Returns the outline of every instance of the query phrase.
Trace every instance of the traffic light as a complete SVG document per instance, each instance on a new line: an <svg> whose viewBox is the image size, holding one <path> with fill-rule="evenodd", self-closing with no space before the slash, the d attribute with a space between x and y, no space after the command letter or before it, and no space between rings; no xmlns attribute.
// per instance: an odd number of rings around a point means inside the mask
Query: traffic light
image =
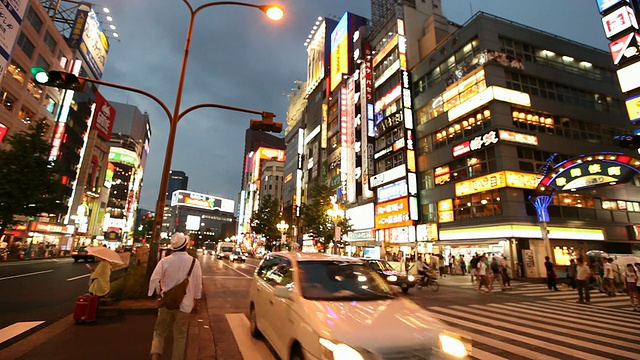
<svg viewBox="0 0 640 360"><path fill-rule="evenodd" d="M282 123L274 122L273 119L276 116L272 113L268 112L262 112L262 120L252 119L250 121L250 129L254 130L267 131L279 133L282 132Z"/></svg>
<svg viewBox="0 0 640 360"><path fill-rule="evenodd" d="M640 148L640 135L627 135L623 136L615 136L615 139L619 141L619 146L623 148L634 149L634 150Z"/></svg>
<svg viewBox="0 0 640 360"><path fill-rule="evenodd" d="M85 88L85 83L84 79L79 79L76 75L69 73L55 70L47 71L40 67L31 67L31 72L36 82L42 85L82 92Z"/></svg>

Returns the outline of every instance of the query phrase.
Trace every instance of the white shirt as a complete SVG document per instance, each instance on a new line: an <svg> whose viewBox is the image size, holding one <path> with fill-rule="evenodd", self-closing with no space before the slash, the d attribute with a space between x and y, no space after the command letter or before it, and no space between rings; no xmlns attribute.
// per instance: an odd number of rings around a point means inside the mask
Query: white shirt
<svg viewBox="0 0 640 360"><path fill-rule="evenodd" d="M590 272L590 271L589 267L585 264L578 264L576 268L576 279L579 280L587 280L589 276Z"/></svg>
<svg viewBox="0 0 640 360"><path fill-rule="evenodd" d="M487 266L484 261L479 261L478 264L477 269L478 267L478 274L481 275L486 275Z"/></svg>
<svg viewBox="0 0 640 360"><path fill-rule="evenodd" d="M625 271L625 278L626 282L636 284L638 279L638 277L634 271L629 271L628 269L626 270Z"/></svg>
<svg viewBox="0 0 640 360"><path fill-rule="evenodd" d="M152 296L155 291L159 295L162 290L168 290L180 283L185 279L189 270L193 257L184 251L178 251L160 260L156 266L150 279L148 295ZM188 313L192 311L194 304L194 299L200 299L202 292L202 273L199 261L195 258L195 263L191 274L189 278L189 285L185 296L180 306L180 311Z"/></svg>
<svg viewBox="0 0 640 360"><path fill-rule="evenodd" d="M604 272L604 277L607 278L613 279L614 277L612 265L611 263L605 262L603 266Z"/></svg>

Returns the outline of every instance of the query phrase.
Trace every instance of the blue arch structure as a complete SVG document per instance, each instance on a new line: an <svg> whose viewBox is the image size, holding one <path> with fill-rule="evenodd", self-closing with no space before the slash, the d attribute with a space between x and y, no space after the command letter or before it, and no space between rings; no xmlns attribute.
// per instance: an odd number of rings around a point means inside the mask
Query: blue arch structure
<svg viewBox="0 0 640 360"><path fill-rule="evenodd" d="M552 200L555 191L573 191L597 187L614 185L627 182L632 179L635 174L640 173L640 159L622 153L610 152L601 152L582 155L564 161L547 170L538 183L530 200L534 205L537 211L539 221L548 223L549 217L547 209Z"/></svg>

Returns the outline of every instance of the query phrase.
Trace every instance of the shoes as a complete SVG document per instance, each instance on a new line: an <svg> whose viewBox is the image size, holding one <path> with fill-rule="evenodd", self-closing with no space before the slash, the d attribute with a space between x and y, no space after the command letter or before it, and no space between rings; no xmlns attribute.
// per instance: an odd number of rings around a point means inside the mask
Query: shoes
<svg viewBox="0 0 640 360"><path fill-rule="evenodd" d="M591 302L590 301L586 301L585 304L591 304Z"/></svg>
<svg viewBox="0 0 640 360"><path fill-rule="evenodd" d="M583 304L586 302L579 300L577 301L575 302L577 303Z"/></svg>

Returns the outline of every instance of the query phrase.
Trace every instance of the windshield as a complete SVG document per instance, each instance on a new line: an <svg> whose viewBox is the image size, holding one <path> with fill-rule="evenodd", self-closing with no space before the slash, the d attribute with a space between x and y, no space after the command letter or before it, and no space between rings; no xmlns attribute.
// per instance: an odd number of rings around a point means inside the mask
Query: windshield
<svg viewBox="0 0 640 360"><path fill-rule="evenodd" d="M376 260L369 260L369 264L372 268L373 269L377 271L381 270L382 271L394 271L394 270L386 261Z"/></svg>
<svg viewBox="0 0 640 360"><path fill-rule="evenodd" d="M363 263L358 263L350 261L340 261L299 261L299 277L303 297L312 300L328 300L332 301L343 300L375 300L393 298L394 296L386 282L376 273L372 271Z"/></svg>
<svg viewBox="0 0 640 360"><path fill-rule="evenodd" d="M228 247L224 246L226 247L221 247L221 251L224 252L231 252L233 251L233 247Z"/></svg>

